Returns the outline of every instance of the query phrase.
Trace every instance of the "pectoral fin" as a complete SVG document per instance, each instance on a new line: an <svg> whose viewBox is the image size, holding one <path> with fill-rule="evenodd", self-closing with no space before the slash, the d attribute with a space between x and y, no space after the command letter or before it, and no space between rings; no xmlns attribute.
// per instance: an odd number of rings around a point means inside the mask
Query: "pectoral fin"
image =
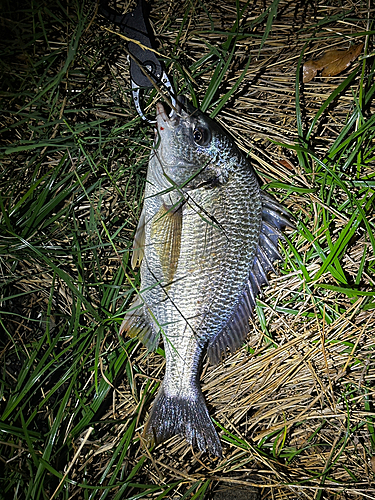
<svg viewBox="0 0 375 500"><path fill-rule="evenodd" d="M182 206L168 208L164 203L155 216L151 226L151 236L160 259L164 277L166 282L169 283L173 280L174 275L176 271L180 254L182 223Z"/></svg>

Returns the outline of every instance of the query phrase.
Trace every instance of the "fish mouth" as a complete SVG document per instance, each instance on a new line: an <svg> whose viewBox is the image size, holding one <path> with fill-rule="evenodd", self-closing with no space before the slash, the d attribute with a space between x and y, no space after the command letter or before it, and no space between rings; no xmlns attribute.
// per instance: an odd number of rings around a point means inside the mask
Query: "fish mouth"
<svg viewBox="0 0 375 500"><path fill-rule="evenodd" d="M168 115L168 110L166 109L166 105L164 105L159 101L156 105L156 119L159 127L167 126L172 128L178 126L181 116L181 107L178 101L176 103L176 107L172 109L172 110Z"/></svg>
<svg viewBox="0 0 375 500"><path fill-rule="evenodd" d="M159 125L166 124L172 127L176 127L179 123L182 116L182 111L189 115L194 114L197 110L186 98L185 96L179 95L176 100L176 105L173 107L171 112L168 112L169 107L166 105L159 102L156 106L156 115L157 121Z"/></svg>

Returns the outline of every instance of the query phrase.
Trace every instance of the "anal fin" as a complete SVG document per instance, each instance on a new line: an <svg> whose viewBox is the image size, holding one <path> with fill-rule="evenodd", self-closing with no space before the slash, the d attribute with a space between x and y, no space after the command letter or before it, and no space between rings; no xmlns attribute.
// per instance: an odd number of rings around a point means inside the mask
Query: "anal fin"
<svg viewBox="0 0 375 500"><path fill-rule="evenodd" d="M124 319L120 327L119 333L120 335L125 334L132 338L136 337L146 346L149 351L152 351L156 349L159 343L160 337L159 329L154 323L151 317L147 313L146 307L140 295L138 295L132 304L132 306L126 314Z"/></svg>

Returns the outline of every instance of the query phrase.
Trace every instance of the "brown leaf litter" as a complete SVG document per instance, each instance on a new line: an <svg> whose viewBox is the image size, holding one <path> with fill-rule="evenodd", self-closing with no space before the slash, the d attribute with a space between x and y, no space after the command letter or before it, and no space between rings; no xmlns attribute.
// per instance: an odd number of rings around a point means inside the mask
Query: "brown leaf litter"
<svg viewBox="0 0 375 500"><path fill-rule="evenodd" d="M303 82L308 83L317 75L318 71L322 71L322 76L335 76L341 73L358 57L362 50L364 45L362 42L361 44L352 46L349 50L330 50L324 53L319 59L306 61L303 66Z"/></svg>

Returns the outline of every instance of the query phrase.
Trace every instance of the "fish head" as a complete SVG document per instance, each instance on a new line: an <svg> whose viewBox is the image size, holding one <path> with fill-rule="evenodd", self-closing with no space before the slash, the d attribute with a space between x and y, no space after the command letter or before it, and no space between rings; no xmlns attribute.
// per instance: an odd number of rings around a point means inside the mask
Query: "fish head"
<svg viewBox="0 0 375 500"><path fill-rule="evenodd" d="M177 107L169 117L162 103L157 103L157 126L155 140L155 154L164 176L173 184L184 190L189 190L201 187L213 187L225 183L228 179L230 169L238 155L238 151L233 140L216 122L194 107L183 98L179 97Z"/></svg>

